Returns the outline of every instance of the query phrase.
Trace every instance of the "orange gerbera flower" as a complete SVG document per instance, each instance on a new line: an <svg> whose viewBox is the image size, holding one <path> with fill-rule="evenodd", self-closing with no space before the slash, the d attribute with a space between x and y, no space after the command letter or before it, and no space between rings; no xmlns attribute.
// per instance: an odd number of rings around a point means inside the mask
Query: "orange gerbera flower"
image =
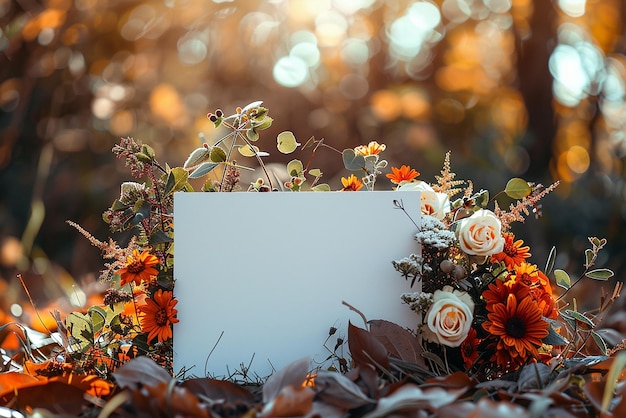
<svg viewBox="0 0 626 418"><path fill-rule="evenodd" d="M468 334L463 342L460 347L465 367L468 371L479 357L478 347L481 341L481 340L477 338L477 333L474 328L470 328Z"/></svg>
<svg viewBox="0 0 626 418"><path fill-rule="evenodd" d="M156 276L158 274L158 270L153 267L159 263L158 258L147 251L144 251L140 254L138 250L134 249L132 255L127 257L126 266L116 271L116 274L121 276L120 286L133 282L136 285L140 285L142 281L148 281L152 276Z"/></svg>
<svg viewBox="0 0 626 418"><path fill-rule="evenodd" d="M386 177L390 179L393 184L399 184L404 181L409 182L411 181L420 175L420 173L410 167L411 166L403 165L398 169L397 167L391 167L392 173L386 175Z"/></svg>
<svg viewBox="0 0 626 418"><path fill-rule="evenodd" d="M518 366L539 355L537 349L542 344L541 340L548 335L549 324L542 319L542 313L540 309L530 296L518 301L514 294L510 294L507 299L506 304L500 303L493 306L491 312L487 315L488 319L482 325L485 330L498 339L496 350L496 363L503 367Z"/></svg>
<svg viewBox="0 0 626 418"><path fill-rule="evenodd" d="M517 300L521 300L527 296L530 292L530 288L524 284L512 281L504 282L500 280L496 280L488 286L488 289L483 292L482 296L486 302L486 307L490 312L495 304L506 304L508 299L509 294L513 294Z"/></svg>
<svg viewBox="0 0 626 418"><path fill-rule="evenodd" d="M359 146L354 149L355 153L363 156L374 155L378 154L382 152L386 149L386 144L380 144L376 141L371 141L367 146L363 145Z"/></svg>
<svg viewBox="0 0 626 418"><path fill-rule="evenodd" d="M152 298L147 298L144 304L138 307L142 332L148 333L148 343L157 338L158 342L162 342L172 337L172 332L171 325L180 321L176 317L177 311L175 307L178 301L174 299L171 291L164 291L160 289L153 294Z"/></svg>
<svg viewBox="0 0 626 418"><path fill-rule="evenodd" d="M491 263L504 262L508 270L512 270L519 265L532 255L529 253L530 247L528 246L523 246L523 240L514 241L514 234L510 233L505 233L503 236L505 240L503 251L492 256Z"/></svg>
<svg viewBox="0 0 626 418"><path fill-rule="evenodd" d="M363 183L353 174L352 174L347 178L341 177L341 181L344 187L343 186L343 191L356 191L360 190L363 186Z"/></svg>

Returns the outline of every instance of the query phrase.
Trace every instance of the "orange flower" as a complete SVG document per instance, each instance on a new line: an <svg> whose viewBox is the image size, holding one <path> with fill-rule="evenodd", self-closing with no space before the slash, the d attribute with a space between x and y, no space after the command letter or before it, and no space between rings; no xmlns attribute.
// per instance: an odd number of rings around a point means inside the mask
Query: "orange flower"
<svg viewBox="0 0 626 418"><path fill-rule="evenodd" d="M343 185L344 186L342 190L345 191L356 191L360 190L363 186L363 183L353 174L347 178L341 177L341 181Z"/></svg>
<svg viewBox="0 0 626 418"><path fill-rule="evenodd" d="M512 366L516 368L529 360L538 356L537 348L541 346L541 340L548 335L549 323L543 320L541 310L530 296L518 301L514 294L508 294L506 304L500 303L493 305L491 312L487 314L488 320L481 324L485 330L498 339L496 350L496 363L504 368Z"/></svg>
<svg viewBox="0 0 626 418"><path fill-rule="evenodd" d="M467 336L463 342L460 347L462 356L464 361L465 368L468 370L470 369L479 357L478 347L481 341L481 340L477 338L477 333L474 328L470 328Z"/></svg>
<svg viewBox="0 0 626 418"><path fill-rule="evenodd" d="M506 304L510 294L513 294L517 300L521 300L527 296L530 292L530 288L524 284L512 281L504 282L501 280L497 280L488 286L488 289L483 292L482 296L486 302L486 308L491 311L493 306L497 304Z"/></svg>
<svg viewBox="0 0 626 418"><path fill-rule="evenodd" d="M367 156L370 155L375 155L380 153L386 149L386 144L380 144L376 141L372 141L366 146L362 145L355 148L354 150L357 155Z"/></svg>
<svg viewBox="0 0 626 418"><path fill-rule="evenodd" d="M126 266L116 271L116 274L120 275L121 277L120 285L123 286L128 283L133 283L136 285L140 285L142 281L148 281L152 276L156 276L159 272L153 266L157 265L159 262L158 258L147 251L144 251L140 254L138 250L134 249L132 255L127 257Z"/></svg>
<svg viewBox="0 0 626 418"><path fill-rule="evenodd" d="M177 311L175 307L178 301L174 299L171 291L164 291L161 289L154 293L152 298L147 298L144 304L138 307L142 332L148 333L148 343L157 338L158 342L162 342L172 337L172 332L171 325L180 321L176 317Z"/></svg>
<svg viewBox="0 0 626 418"><path fill-rule="evenodd" d="M503 251L499 253L495 254L491 258L491 263L504 262L508 270L512 270L517 266L518 266L531 256L529 252L530 248L529 246L523 246L523 240L514 241L514 234L510 233L505 233L503 236L505 240Z"/></svg>
<svg viewBox="0 0 626 418"><path fill-rule="evenodd" d="M411 169L411 167L406 165L402 165L399 169L395 167L391 167L392 173L386 175L386 177L390 179L393 184L399 184L404 181L410 182L421 174L414 169Z"/></svg>

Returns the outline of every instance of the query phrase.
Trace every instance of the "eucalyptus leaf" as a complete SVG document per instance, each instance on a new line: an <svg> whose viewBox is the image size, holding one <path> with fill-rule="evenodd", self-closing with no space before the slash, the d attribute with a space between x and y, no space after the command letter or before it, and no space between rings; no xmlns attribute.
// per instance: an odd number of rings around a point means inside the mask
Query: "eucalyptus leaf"
<svg viewBox="0 0 626 418"><path fill-rule="evenodd" d="M489 192L486 190L480 190L480 191L472 196L475 202L475 206L482 208L486 207L489 201Z"/></svg>
<svg viewBox="0 0 626 418"><path fill-rule="evenodd" d="M345 168L351 171L355 171L360 170L364 168L366 164L365 159L362 155L358 155L353 149L345 149L342 153L342 158Z"/></svg>
<svg viewBox="0 0 626 418"><path fill-rule="evenodd" d="M519 178L511 178L507 183L504 190L507 195L513 199L522 199L530 195L532 189L526 180Z"/></svg>
<svg viewBox="0 0 626 418"><path fill-rule="evenodd" d="M183 168L187 168L194 167L208 159L211 153L211 150L205 147L201 147L196 149L189 155L187 159L183 165Z"/></svg>
<svg viewBox="0 0 626 418"><path fill-rule="evenodd" d="M242 112L243 113L251 109L259 107L263 102L264 101L254 101L243 107Z"/></svg>
<svg viewBox="0 0 626 418"><path fill-rule="evenodd" d="M552 272L556 258L556 248L554 245L550 251L546 264L545 270L544 274L548 275Z"/></svg>
<svg viewBox="0 0 626 418"><path fill-rule="evenodd" d="M585 273L585 276L592 279L597 280L605 281L614 276L614 274L612 270L608 269L594 269L596 270L592 270Z"/></svg>
<svg viewBox="0 0 626 418"><path fill-rule="evenodd" d="M321 170L316 168L317 169L311 169L307 172L311 175L315 177L320 177L322 176L322 172Z"/></svg>
<svg viewBox="0 0 626 418"><path fill-rule="evenodd" d="M569 276L568 273L563 270L557 269L553 271L555 272L554 273L557 285L565 289L569 289L571 285L571 281Z"/></svg>
<svg viewBox="0 0 626 418"><path fill-rule="evenodd" d="M190 174L189 173L189 178L199 178L207 174L217 167L220 163L210 162L204 162L198 167Z"/></svg>
<svg viewBox="0 0 626 418"><path fill-rule="evenodd" d="M265 156L269 156L269 153L260 151L258 147L249 145L250 144L246 144L246 145L238 147L238 150L241 155L247 157L252 157L256 155L257 156L261 157Z"/></svg>
<svg viewBox="0 0 626 418"><path fill-rule="evenodd" d="M97 306L93 306L88 309L88 313L91 319L93 333L96 334L100 332L104 328L105 322L107 315L106 311L101 307Z"/></svg>
<svg viewBox="0 0 626 418"><path fill-rule="evenodd" d="M296 141L294 134L290 131L285 131L280 133L277 137L277 147L280 152L284 154L289 154L296 150L301 144Z"/></svg>
<svg viewBox="0 0 626 418"><path fill-rule="evenodd" d="M565 345L569 343L570 342L557 332L556 332L552 326L551 325L548 329L548 335L542 339L542 343L549 345Z"/></svg>
<svg viewBox="0 0 626 418"><path fill-rule="evenodd" d="M253 127L257 130L263 130L269 128L272 124L274 119L268 116L267 116L262 119L254 122Z"/></svg>
<svg viewBox="0 0 626 418"><path fill-rule="evenodd" d="M608 348L606 343L604 340L601 335L594 331L591 331L591 335L593 339L596 344L600 349L603 355L607 355Z"/></svg>
<svg viewBox="0 0 626 418"><path fill-rule="evenodd" d="M588 326L593 329L595 325L592 320L588 318L584 315L582 313L571 310L565 310L560 313L564 316L572 318Z"/></svg>

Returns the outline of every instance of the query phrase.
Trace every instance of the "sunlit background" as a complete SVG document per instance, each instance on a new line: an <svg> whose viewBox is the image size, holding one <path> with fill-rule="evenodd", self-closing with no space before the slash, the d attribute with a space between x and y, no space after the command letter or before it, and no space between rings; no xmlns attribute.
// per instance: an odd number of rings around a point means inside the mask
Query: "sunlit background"
<svg viewBox="0 0 626 418"><path fill-rule="evenodd" d="M392 165L409 164L431 182L440 169L446 150L452 150L452 165L459 179L472 179L477 187L498 192L513 175L544 184L561 181L558 193L543 200L543 218L529 218L525 227L514 229L533 248L534 262L542 266L551 247L556 244L560 255L557 264L573 273L582 271L582 255L591 234L609 239L608 249L600 263L616 270L620 280L626 271L626 192L624 160L626 156L626 47L625 36L626 6L622 0L285 0L263 1L155 0L0 0L0 261L5 305L23 296L14 278L17 271L49 297L81 294L74 282L84 289L103 264L99 252L64 222L73 219L101 239L110 236L100 215L118 195L120 182L131 179L122 161L115 160L110 150L121 136L132 136L155 147L159 161L181 164L203 134L209 142L218 135L205 115L219 107L227 112L255 100L263 100L276 122L261 135L260 148L273 152L277 132L292 130L300 141L315 136L340 149L377 140L388 145L384 156ZM333 152L320 152L316 161L333 187L339 187L338 176L345 175L339 158ZM385 228L383 219L373 221L369 228ZM269 160L283 162L274 151Z"/></svg>

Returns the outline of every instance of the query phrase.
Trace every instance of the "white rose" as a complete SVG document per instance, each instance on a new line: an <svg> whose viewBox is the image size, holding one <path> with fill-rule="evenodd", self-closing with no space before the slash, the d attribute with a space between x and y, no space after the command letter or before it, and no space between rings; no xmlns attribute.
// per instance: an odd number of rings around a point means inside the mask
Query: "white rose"
<svg viewBox="0 0 626 418"><path fill-rule="evenodd" d="M494 213L486 209L482 209L477 211L469 217L461 219L458 223L456 230L456 234L462 250L469 255L490 256L503 251L505 241L501 232L501 223Z"/></svg>
<svg viewBox="0 0 626 418"><path fill-rule="evenodd" d="M450 286L444 286L443 290L436 290L433 296L433 303L429 309L426 316L426 322L427 328L424 333L424 337L430 341L451 347L456 347L460 346L467 336L472 324L473 317L474 303L468 293L455 290Z"/></svg>
<svg viewBox="0 0 626 418"><path fill-rule="evenodd" d="M400 191L421 191L421 210L423 214L430 215L440 220L444 218L446 214L450 212L450 204L448 195L445 193L439 193L434 191L430 185L422 181L414 181L416 182L407 183L397 188Z"/></svg>

